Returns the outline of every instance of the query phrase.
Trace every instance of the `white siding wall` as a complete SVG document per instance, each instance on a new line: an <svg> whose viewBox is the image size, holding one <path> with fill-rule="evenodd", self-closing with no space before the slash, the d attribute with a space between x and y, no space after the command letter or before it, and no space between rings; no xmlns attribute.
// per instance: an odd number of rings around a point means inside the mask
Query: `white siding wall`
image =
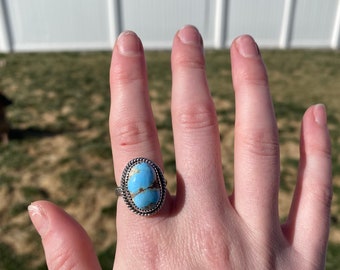
<svg viewBox="0 0 340 270"><path fill-rule="evenodd" d="M237 36L243 33L251 34L262 46L273 47L278 47L280 38L282 21L283 21L284 0L276 0L272 1L268 0L259 0L255 1L243 0L234 0L229 2L229 6L227 20L227 36L226 45L230 45L233 39Z"/></svg>
<svg viewBox="0 0 340 270"><path fill-rule="evenodd" d="M214 41L214 20L216 7L216 1L204 0L173 0L169 1L163 0L123 0L121 3L121 26L123 30L130 29L138 33L146 47L167 48L171 46L173 37L177 30L186 24L191 24L196 26L201 32L204 37L205 42L208 46L212 46Z"/></svg>
<svg viewBox="0 0 340 270"><path fill-rule="evenodd" d="M135 31L142 39L146 49L159 49L170 48L173 36L178 29L186 24L193 24L199 29L203 36L206 47L215 48L228 47L236 36L245 33L251 34L258 42L261 47L290 48L329 48L338 49L340 45L340 0L199 0L48 0L0 0L0 52L7 52L73 50L110 50L115 39L121 31L128 29Z"/></svg>

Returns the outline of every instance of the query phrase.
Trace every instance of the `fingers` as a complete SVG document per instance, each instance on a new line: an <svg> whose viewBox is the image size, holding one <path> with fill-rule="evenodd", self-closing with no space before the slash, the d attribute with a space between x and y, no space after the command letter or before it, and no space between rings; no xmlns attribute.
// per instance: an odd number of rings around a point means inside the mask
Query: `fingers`
<svg viewBox="0 0 340 270"><path fill-rule="evenodd" d="M128 161L137 157L145 157L150 159L162 166L160 151L156 128L149 99L147 82L146 69L142 44L139 38L132 32L127 31L121 34L118 39L113 50L110 72L111 104L110 115L110 131L115 173L117 184L119 185L121 175L124 168Z"/></svg>
<svg viewBox="0 0 340 270"><path fill-rule="evenodd" d="M139 157L144 157L150 159L161 167L163 167L156 127L152 112L148 91L146 68L142 43L135 33L128 31L122 33L119 37L113 50L110 72L111 103L109 124L116 182L120 186L120 179L124 168L131 159ZM132 222L128 218L134 218L136 215L130 212L122 200L118 200L118 206L117 213L121 218L119 219L123 224ZM163 210L167 208L163 207Z"/></svg>
<svg viewBox="0 0 340 270"><path fill-rule="evenodd" d="M236 111L235 128L235 158L234 162L235 170L235 178L233 200L234 207L240 216L250 224L258 232L266 232L268 231L277 232L272 228L279 227L278 216L278 202L279 164L279 148L276 122L268 84L266 70L257 46L253 39L248 36L241 36L234 41L231 48L231 53L233 84L235 92Z"/></svg>
<svg viewBox="0 0 340 270"><path fill-rule="evenodd" d="M144 157L149 159L158 164L161 168L163 167L160 148L155 124L151 108L148 91L146 68L142 43L135 33L128 31L121 34L115 44L112 55L110 74L111 101L109 125L116 183L120 186L120 179L123 171L127 163L131 160L138 157ZM117 204L117 241L115 267L126 267L126 263L125 256L129 256L133 254L135 258L147 260L148 257L144 254L143 249L146 244L156 242L159 236L155 227L156 222L160 228L160 222L169 210L170 200L170 196L166 196L164 204L162 208L157 215L147 218L138 216L128 209L124 202L123 198L118 199ZM131 263L135 262L131 257Z"/></svg>
<svg viewBox="0 0 340 270"><path fill-rule="evenodd" d="M76 221L60 208L49 202L45 201L38 201L31 204L28 208L30 217L34 225L41 237L45 253L47 264L49 269L101 269L97 258L92 246L92 244L88 236L84 230Z"/></svg>
<svg viewBox="0 0 340 270"><path fill-rule="evenodd" d="M332 195L331 155L330 142L327 126L326 112L324 105L315 105L308 109L303 118L301 135L300 150L300 160L298 181L291 210L286 227L286 235L288 239L299 252L304 255L307 260L313 262L324 262L329 230L330 210Z"/></svg>
<svg viewBox="0 0 340 270"><path fill-rule="evenodd" d="M220 146L218 126L214 105L208 87L205 70L205 64L202 39L197 29L191 26L186 26L177 33L174 39L171 59L173 80L171 109L172 109L173 128L176 160L176 166L179 179L184 179L184 188L177 191L177 197L185 190L186 205L194 205L197 209L197 202L199 201L202 213L202 207L210 207L209 202L213 201L222 202L220 195L225 193L221 167ZM202 200L206 203L201 204Z"/></svg>

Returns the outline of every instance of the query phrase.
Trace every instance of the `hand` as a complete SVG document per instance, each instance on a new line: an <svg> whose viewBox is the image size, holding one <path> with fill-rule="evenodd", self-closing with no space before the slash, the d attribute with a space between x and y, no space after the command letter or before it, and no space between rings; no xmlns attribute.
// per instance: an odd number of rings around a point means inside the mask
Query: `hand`
<svg viewBox="0 0 340 270"><path fill-rule="evenodd" d="M234 41L231 47L232 73L236 102L234 176L234 191L230 195L225 191L222 170L218 124L214 107L206 79L202 40L195 28L188 26L179 31L174 38L171 63L173 78L171 107L177 172L177 190L176 197L167 196L164 206L155 216L141 217L129 211L122 199L118 199L117 210L117 243L114 269L320 269L324 268L329 227L330 205L332 195L330 145L324 105L316 105L309 108L303 116L300 148L301 156L297 184L290 212L286 223L281 225L279 220L278 205L279 176L280 172L278 133L264 64L256 44L250 36L241 36ZM122 171L129 160L141 156L151 159L163 168L160 147L148 97L147 80L142 44L133 32L124 32L118 39L113 50L110 74L111 94L110 129L116 182L119 186ZM59 208L48 202L39 201L32 204L29 208L31 218L42 239L49 269L100 269L99 264L87 235L80 225Z"/></svg>

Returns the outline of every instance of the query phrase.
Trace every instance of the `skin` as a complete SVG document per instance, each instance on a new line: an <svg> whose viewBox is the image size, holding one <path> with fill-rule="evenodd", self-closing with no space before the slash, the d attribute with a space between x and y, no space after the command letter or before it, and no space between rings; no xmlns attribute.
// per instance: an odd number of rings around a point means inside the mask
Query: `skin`
<svg viewBox="0 0 340 270"><path fill-rule="evenodd" d="M151 217L140 217L129 211L121 198L117 202L117 244L114 269L324 269L327 246L332 189L330 141L327 126L326 112L324 105L312 105L306 112L302 121L300 151L300 161L296 188L288 219L285 224L280 224L278 210L279 173L280 175L278 133L264 64L256 44L250 36L240 36L231 45L232 75L236 101L234 175L234 192L227 195L223 179L218 125L215 109L208 87L205 71L202 38L194 27L186 26L175 34L171 59L173 79L171 107L177 174L177 192L175 197L167 196L165 204L159 213ZM118 186L122 171L129 160L141 156L151 159L163 168L160 146L149 100L144 57L141 41L133 32L124 32L119 37L113 50L110 74L111 94L110 129L115 176ZM49 202L39 201L29 205L29 213L33 223L41 236L49 269L100 269L92 244L83 228L60 208Z"/></svg>

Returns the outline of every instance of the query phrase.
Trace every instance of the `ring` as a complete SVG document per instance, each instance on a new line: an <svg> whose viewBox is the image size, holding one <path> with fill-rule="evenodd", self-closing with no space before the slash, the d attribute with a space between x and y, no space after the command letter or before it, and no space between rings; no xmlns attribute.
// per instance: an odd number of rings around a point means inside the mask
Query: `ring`
<svg viewBox="0 0 340 270"><path fill-rule="evenodd" d="M121 186L115 189L117 196L122 196L129 209L136 214L143 216L148 216L157 213L161 208L165 200L166 192L166 185L167 183L159 166L150 160L145 158L140 157L130 160L124 169L121 179Z"/></svg>

